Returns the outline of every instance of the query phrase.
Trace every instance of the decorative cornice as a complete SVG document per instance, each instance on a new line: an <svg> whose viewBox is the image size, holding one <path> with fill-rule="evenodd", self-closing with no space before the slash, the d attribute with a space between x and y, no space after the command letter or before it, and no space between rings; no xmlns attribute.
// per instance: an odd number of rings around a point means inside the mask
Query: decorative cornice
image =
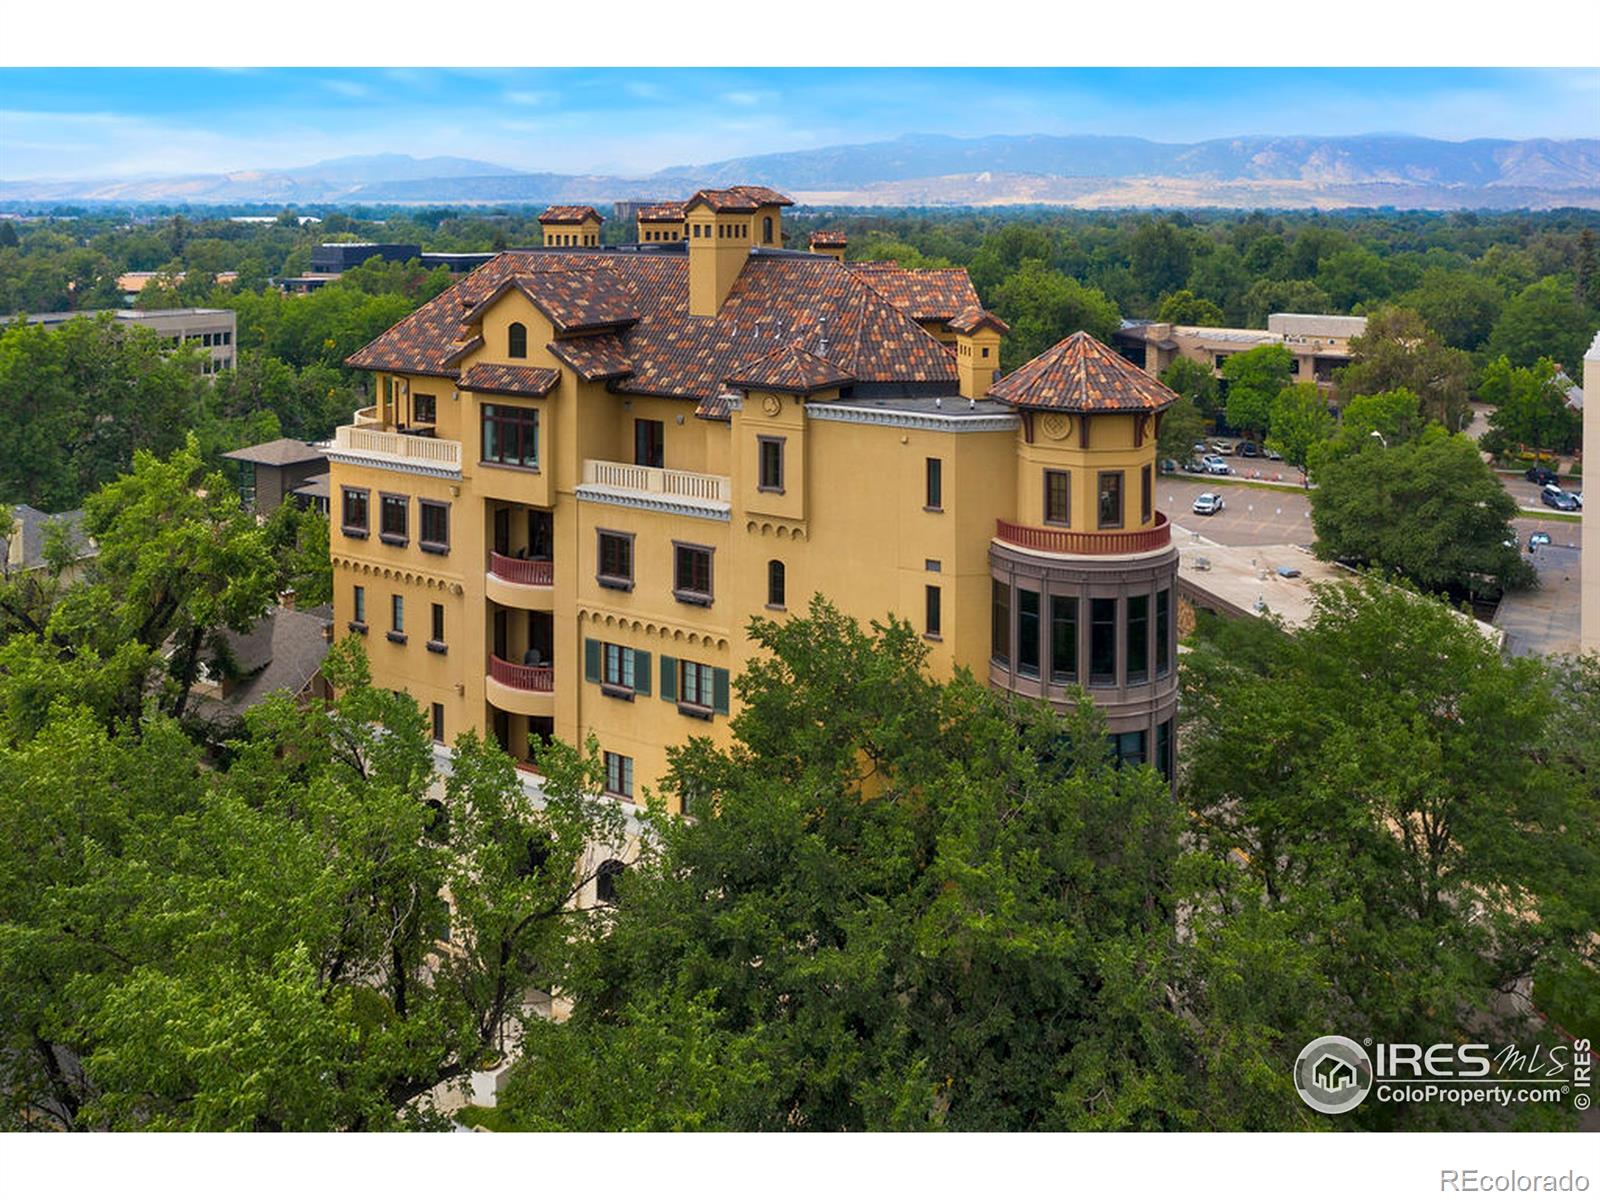
<svg viewBox="0 0 1600 1200"><path fill-rule="evenodd" d="M699 627L671 622L580 602L576 610L577 620L599 628L627 632L635 635L725 652L729 646L728 632L724 629Z"/></svg>
<svg viewBox="0 0 1600 1200"><path fill-rule="evenodd" d="M582 484L574 489L574 494L581 500L711 520L730 521L731 507L727 502L672 497L651 493L645 493L596 484Z"/></svg>
<svg viewBox="0 0 1600 1200"><path fill-rule="evenodd" d="M335 450L330 447L323 451L330 462L362 467L372 467L438 478L457 480L462 478L460 469L428 464L413 460L405 460L373 453L344 450Z"/></svg>
<svg viewBox="0 0 1600 1200"><path fill-rule="evenodd" d="M915 413L895 410L853 406L831 403L807 405L808 418L859 424L930 430L953 433L1008 431L1018 429L1019 419L1012 414Z"/></svg>
<svg viewBox="0 0 1600 1200"><path fill-rule="evenodd" d="M466 591L460 579L417 570L405 564L359 558L335 553L329 557L333 567L413 585L437 589L453 595L462 595Z"/></svg>

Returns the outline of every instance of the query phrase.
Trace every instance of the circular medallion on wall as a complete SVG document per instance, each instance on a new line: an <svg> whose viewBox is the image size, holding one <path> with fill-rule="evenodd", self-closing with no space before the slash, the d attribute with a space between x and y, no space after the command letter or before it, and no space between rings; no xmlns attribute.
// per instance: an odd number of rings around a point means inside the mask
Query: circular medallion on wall
<svg viewBox="0 0 1600 1200"><path fill-rule="evenodd" d="M1067 437L1071 431L1071 418L1063 414L1053 413L1045 416L1041 422L1041 429L1046 436L1053 440L1061 440Z"/></svg>
<svg viewBox="0 0 1600 1200"><path fill-rule="evenodd" d="M763 409L769 417L774 417L778 415L781 410L782 404L781 399L775 395L768 395L763 402Z"/></svg>

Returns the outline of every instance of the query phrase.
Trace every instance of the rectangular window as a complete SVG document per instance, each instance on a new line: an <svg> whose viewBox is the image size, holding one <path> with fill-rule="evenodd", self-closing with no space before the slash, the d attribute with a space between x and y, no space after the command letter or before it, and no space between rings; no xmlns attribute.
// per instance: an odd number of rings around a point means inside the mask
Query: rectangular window
<svg viewBox="0 0 1600 1200"><path fill-rule="evenodd" d="M1076 597L1054 596L1050 600L1051 644L1050 678L1053 683L1072 683L1078 679L1078 601Z"/></svg>
<svg viewBox="0 0 1600 1200"><path fill-rule="evenodd" d="M1114 763L1118 768L1138 766L1146 761L1147 734L1143 729L1119 734L1108 735L1108 741Z"/></svg>
<svg viewBox="0 0 1600 1200"><path fill-rule="evenodd" d="M1018 623L1016 656L1018 674L1031 678L1038 678L1040 669L1040 595L1038 591L1019 588L1017 592Z"/></svg>
<svg viewBox="0 0 1600 1200"><path fill-rule="evenodd" d="M622 693L631 698L635 688L635 671L634 656L631 649L613 643L602 643L602 688L612 694Z"/></svg>
<svg viewBox="0 0 1600 1200"><path fill-rule="evenodd" d="M392 594L391 601L391 625L387 635L389 640L404 644L406 638L404 627L404 597L399 594Z"/></svg>
<svg viewBox="0 0 1600 1200"><path fill-rule="evenodd" d="M1116 616L1117 602L1115 598L1096 598L1091 600L1091 655L1090 682L1094 685L1109 685L1116 683Z"/></svg>
<svg viewBox="0 0 1600 1200"><path fill-rule="evenodd" d="M759 467L758 490L765 492L784 492L784 448L783 439L763 436L758 438L758 461Z"/></svg>
<svg viewBox="0 0 1600 1200"><path fill-rule="evenodd" d="M1152 467L1148 464L1141 467L1141 524L1149 524L1153 516L1153 502Z"/></svg>
<svg viewBox="0 0 1600 1200"><path fill-rule="evenodd" d="M942 632L941 588L928 584L925 588L925 635L932 637L940 637Z"/></svg>
<svg viewBox="0 0 1600 1200"><path fill-rule="evenodd" d="M1162 589L1156 593L1155 642L1156 674L1158 678L1168 675L1171 669L1171 640L1170 589Z"/></svg>
<svg viewBox="0 0 1600 1200"><path fill-rule="evenodd" d="M1174 766L1172 732L1173 721L1170 719L1157 725L1155 744L1155 765L1165 779L1171 780Z"/></svg>
<svg viewBox="0 0 1600 1200"><path fill-rule="evenodd" d="M363 633L367 630L366 619L365 590L363 585L353 585L352 619L349 626L353 631Z"/></svg>
<svg viewBox="0 0 1600 1200"><path fill-rule="evenodd" d="M446 649L445 626L445 610L443 605L439 603L432 603L431 608L431 638L427 645L428 650L441 653Z"/></svg>
<svg viewBox="0 0 1600 1200"><path fill-rule="evenodd" d="M482 408L482 458L484 462L528 468L538 468L538 410L530 408L500 404L485 404Z"/></svg>
<svg viewBox="0 0 1600 1200"><path fill-rule="evenodd" d="M449 503L429 500L419 500L420 528L420 547L426 552L443 554L449 551Z"/></svg>
<svg viewBox="0 0 1600 1200"><path fill-rule="evenodd" d="M682 602L700 605L709 605L713 602L712 585L712 548L674 542L674 597Z"/></svg>
<svg viewBox="0 0 1600 1200"><path fill-rule="evenodd" d="M607 751L604 755L607 793L620 798L631 799L633 794L633 758Z"/></svg>
<svg viewBox="0 0 1600 1200"><path fill-rule="evenodd" d="M445 723L444 706L440 703L433 703L431 707L432 719L432 738L437 743L443 743L445 739Z"/></svg>
<svg viewBox="0 0 1600 1200"><path fill-rule="evenodd" d="M382 493L380 507L380 539L387 543L399 545L408 544L409 497Z"/></svg>
<svg viewBox="0 0 1600 1200"><path fill-rule="evenodd" d="M715 691L715 669L709 665L680 659L678 667L678 707L702 711L706 715L710 715L714 709Z"/></svg>
<svg viewBox="0 0 1600 1200"><path fill-rule="evenodd" d="M992 583L991 659L1002 666L1010 666L1010 586L1006 583L995 579Z"/></svg>
<svg viewBox="0 0 1600 1200"><path fill-rule="evenodd" d="M1147 683L1149 676L1149 659L1148 646L1150 597L1146 594L1127 596L1126 649L1126 683L1131 684Z"/></svg>
<svg viewBox="0 0 1600 1200"><path fill-rule="evenodd" d="M1047 470L1044 474L1045 483L1044 500L1044 520L1046 524L1059 525L1070 525L1071 515L1070 472Z"/></svg>
<svg viewBox="0 0 1600 1200"><path fill-rule="evenodd" d="M942 510L942 459L930 457L926 459L926 495L925 506L931 510Z"/></svg>
<svg viewBox="0 0 1600 1200"><path fill-rule="evenodd" d="M429 394L414 394L413 399L413 423L418 426L432 426L436 424L437 418L436 396Z"/></svg>
<svg viewBox="0 0 1600 1200"><path fill-rule="evenodd" d="M659 468L664 467L664 421L636 418L634 422L634 465Z"/></svg>
<svg viewBox="0 0 1600 1200"><path fill-rule="evenodd" d="M366 538L369 532L369 490L347 487L342 490L342 532L347 536Z"/></svg>
<svg viewBox="0 0 1600 1200"><path fill-rule="evenodd" d="M1099 472L1099 528L1121 528L1123 524L1123 507L1122 494L1123 472L1119 471Z"/></svg>
<svg viewBox="0 0 1600 1200"><path fill-rule="evenodd" d="M598 565L597 582L603 587L625 590L631 590L634 585L632 548L634 534L600 530L598 534L597 561Z"/></svg>

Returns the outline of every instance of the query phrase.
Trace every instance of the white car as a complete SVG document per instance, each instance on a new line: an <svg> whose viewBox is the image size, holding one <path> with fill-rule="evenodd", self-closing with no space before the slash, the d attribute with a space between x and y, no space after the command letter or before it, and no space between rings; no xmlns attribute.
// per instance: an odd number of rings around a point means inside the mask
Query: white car
<svg viewBox="0 0 1600 1200"><path fill-rule="evenodd" d="M1222 496L1214 493L1204 493L1196 498L1192 506L1194 513L1201 515L1214 515L1223 511L1225 504Z"/></svg>
<svg viewBox="0 0 1600 1200"><path fill-rule="evenodd" d="M1233 469L1221 456L1214 454L1208 454L1202 461L1202 466L1206 473L1218 475L1233 475Z"/></svg>

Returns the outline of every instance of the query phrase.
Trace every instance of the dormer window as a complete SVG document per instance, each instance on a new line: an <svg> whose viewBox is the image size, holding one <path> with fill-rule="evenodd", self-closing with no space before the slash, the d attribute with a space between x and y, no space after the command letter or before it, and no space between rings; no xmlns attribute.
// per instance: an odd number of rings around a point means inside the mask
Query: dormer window
<svg viewBox="0 0 1600 1200"><path fill-rule="evenodd" d="M508 344L507 353L508 357L522 359L527 357L527 333L526 328L521 322L512 322L508 329Z"/></svg>
<svg viewBox="0 0 1600 1200"><path fill-rule="evenodd" d="M770 244L774 241L773 219L769 216L763 218L763 243Z"/></svg>

